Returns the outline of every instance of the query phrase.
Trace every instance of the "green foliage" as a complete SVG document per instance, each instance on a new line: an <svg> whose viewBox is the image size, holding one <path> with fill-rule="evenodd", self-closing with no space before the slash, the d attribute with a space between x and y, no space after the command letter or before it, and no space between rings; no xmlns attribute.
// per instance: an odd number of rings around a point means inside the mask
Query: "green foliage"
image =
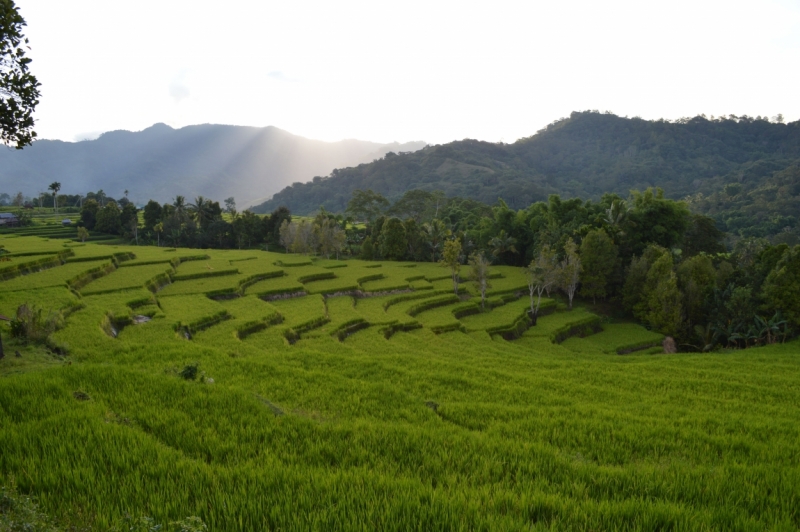
<svg viewBox="0 0 800 532"><path fill-rule="evenodd" d="M481 308L485 306L487 292L492 286L490 282L490 262L482 253L472 254L469 260L470 269L469 272L469 277L480 294L481 300Z"/></svg>
<svg viewBox="0 0 800 532"><path fill-rule="evenodd" d="M603 229L596 229L591 231L584 237L580 247L580 258L582 266L581 289L581 295L594 299L598 297L605 298L607 294L607 285L617 265L618 255L618 248Z"/></svg>
<svg viewBox="0 0 800 532"><path fill-rule="evenodd" d="M445 242L442 258L440 262L441 265L449 269L452 277L454 294L458 293L459 272L461 267L460 257L461 259L462 246L460 241L456 239L452 239Z"/></svg>
<svg viewBox="0 0 800 532"><path fill-rule="evenodd" d="M391 260L401 260L406 254L408 243L404 224L400 219L395 217L389 219L383 224L379 239L380 253L382 257Z"/></svg>
<svg viewBox="0 0 800 532"><path fill-rule="evenodd" d="M361 251L360 258L363 260L373 260L374 256L373 245L371 238L366 238L361 247Z"/></svg>
<svg viewBox="0 0 800 532"><path fill-rule="evenodd" d="M199 367L197 363L193 363L185 366L179 373L180 377L186 380L196 380L198 376L199 372Z"/></svg>
<svg viewBox="0 0 800 532"><path fill-rule="evenodd" d="M14 145L18 149L31 144L37 135L33 130L34 124L33 113L39 102L40 93L39 88L40 84L29 69L31 59L25 55L29 48L27 39L23 33L23 28L26 24L13 0L1 0L0 5L0 78L0 144Z"/></svg>
<svg viewBox="0 0 800 532"><path fill-rule="evenodd" d="M647 247L641 256L633 258L627 270L625 283L622 294L624 308L639 319L644 320L647 307L647 297L645 290L648 273L651 267L659 258L668 253L666 249L656 245L652 245Z"/></svg>
<svg viewBox="0 0 800 532"><path fill-rule="evenodd" d="M121 212L118 206L115 202L109 202L97 211L96 222L94 229L100 232L112 234L118 234L121 230Z"/></svg>
<svg viewBox="0 0 800 532"><path fill-rule="evenodd" d="M373 221L389 206L388 200L382 195L371 190L353 190L351 198L347 205L346 212L351 215L360 220Z"/></svg>
<svg viewBox="0 0 800 532"><path fill-rule="evenodd" d="M309 214L323 205L328 211L341 212L353 190L368 188L395 202L411 190L442 191L447 198L467 198L492 205L501 197L514 209L526 209L532 202L545 201L551 193L567 197L588 197L599 200L604 193L628 194L630 190L662 185L670 199L691 196L693 209L722 223L721 228L745 236L777 235L787 226L796 234L800 197L798 185L800 150L800 124L775 124L762 117L720 117L713 119L700 116L689 119L651 121L588 111L572 113L568 118L557 120L534 135L506 145L470 140L453 142L378 160L370 164L334 170L330 177L305 184L296 184L278 193L261 208L271 209L284 204L296 213ZM742 191L730 197L723 190L730 183L738 184ZM665 237L681 239L683 233L670 235L675 228L667 223ZM761 234L745 234L751 228ZM660 239L658 244L673 247Z"/></svg>
<svg viewBox="0 0 800 532"><path fill-rule="evenodd" d="M97 217L100 207L97 201L93 199L88 199L83 202L83 205L81 211L81 222L86 229L91 230L95 229L97 221Z"/></svg>
<svg viewBox="0 0 800 532"><path fill-rule="evenodd" d="M89 234L88 230L84 227L78 227L77 230L77 235L78 239L82 242L85 242L88 237L89 239Z"/></svg>
<svg viewBox="0 0 800 532"><path fill-rule="evenodd" d="M568 298L570 311L573 306L573 300L580 278L583 268L576 243L570 237L564 247L564 258L559 265L556 273L557 285L564 291Z"/></svg>
<svg viewBox="0 0 800 532"><path fill-rule="evenodd" d="M711 296L716 282L717 274L710 257L706 255L697 255L682 262L677 269L678 282L684 297L684 306L688 323L702 323L707 313L707 301Z"/></svg>
<svg viewBox="0 0 800 532"><path fill-rule="evenodd" d="M677 277L673 269L672 256L668 253L663 253L652 265L647 272L642 295L644 305L646 305L643 317L654 329L668 336L675 336L680 333L683 319L682 304L683 297L678 288Z"/></svg>
<svg viewBox="0 0 800 532"><path fill-rule="evenodd" d="M800 326L800 246L796 246L790 250L786 250L764 282L764 293L766 302L771 308L780 310L793 325Z"/></svg>
<svg viewBox="0 0 800 532"><path fill-rule="evenodd" d="M49 339L51 334L64 325L64 319L61 313L57 310L51 310L47 312L42 308L34 304L32 305L25 303L18 307L15 318L11 321L11 331L12 337L18 338L24 342L40 343L46 343Z"/></svg>

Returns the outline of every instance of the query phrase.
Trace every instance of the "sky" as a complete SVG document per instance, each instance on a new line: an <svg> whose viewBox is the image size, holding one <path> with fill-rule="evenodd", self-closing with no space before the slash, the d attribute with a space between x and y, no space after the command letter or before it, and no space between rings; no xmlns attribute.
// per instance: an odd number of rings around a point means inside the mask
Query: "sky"
<svg viewBox="0 0 800 532"><path fill-rule="evenodd" d="M800 119L800 0L650 1L400 1L131 0L15 0L28 25L33 72L41 83L42 98L35 114L38 137L74 141L95 137L106 130L140 130L160 121L176 127L204 123L278 127L301 136L329 141L351 138L381 142L424 140L436 144L467 138L507 143L529 135L571 112L592 109L648 119L716 115L784 116L788 122Z"/></svg>

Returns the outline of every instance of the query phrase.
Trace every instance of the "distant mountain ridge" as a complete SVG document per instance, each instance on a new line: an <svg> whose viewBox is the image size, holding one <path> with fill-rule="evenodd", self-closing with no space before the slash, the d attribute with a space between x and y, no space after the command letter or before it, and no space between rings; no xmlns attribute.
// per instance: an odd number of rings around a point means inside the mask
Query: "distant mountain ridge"
<svg viewBox="0 0 800 532"><path fill-rule="evenodd" d="M335 212L344 210L354 189L371 189L394 201L409 189L442 190L449 196L465 197L492 204L502 197L513 208L523 208L554 193L567 197L598 198L605 192L614 192L626 197L631 189L643 189L649 186L661 186L669 197L679 198L700 193L709 196L719 193L728 183L739 183L745 193L762 185L764 179L782 170L800 165L800 121L787 124L771 122L763 117L730 117L711 120L701 116L675 121L624 118L609 113L575 112L568 118L554 122L534 135L511 144L466 140L426 147L413 153L387 156L372 163L335 170L327 177L285 188L269 201L253 208L258 212L269 212L281 204L302 215L321 207Z"/></svg>
<svg viewBox="0 0 800 532"><path fill-rule="evenodd" d="M151 198L164 202L178 194L192 199L200 194L218 201L233 195L241 206L269 196L291 183L308 181L318 175L328 175L334 168L357 165L380 158L389 151L413 151L424 147L424 142L397 143L385 144L356 140L329 142L307 139L271 126L262 128L207 124L174 129L164 124L157 124L139 132L110 131L93 140L74 143L41 139L23 150L0 150L0 192L14 193L19 190L34 196L55 180L63 183L62 193L73 194L102 189L111 196L118 197L128 189L133 200L146 201Z"/></svg>

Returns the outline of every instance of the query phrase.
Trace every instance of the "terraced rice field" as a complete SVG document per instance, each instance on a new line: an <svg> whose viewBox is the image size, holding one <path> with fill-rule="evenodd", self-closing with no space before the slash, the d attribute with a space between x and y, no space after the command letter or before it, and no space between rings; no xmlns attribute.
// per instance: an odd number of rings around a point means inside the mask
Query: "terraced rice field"
<svg viewBox="0 0 800 532"><path fill-rule="evenodd" d="M53 334L50 349L9 342L7 324L0 325L7 353L0 363L0 483L13 477L22 491L37 496L43 508L67 523L103 530L119 524L125 515L150 515L162 523L197 514L214 530L795 530L800 526L800 356L797 342L733 353L655 355L662 337L635 324L610 322L583 309L568 311L546 299L537 326L529 327L524 275L515 268L496 267L485 312L469 283L456 295L447 271L436 265L323 260L254 251L208 251L85 244L28 236L0 236L12 260L0 263L0 273L38 252L58 264L0 281L0 313L11 315L23 303L68 311L64 327ZM179 373L196 364L199 378L186 381Z"/></svg>

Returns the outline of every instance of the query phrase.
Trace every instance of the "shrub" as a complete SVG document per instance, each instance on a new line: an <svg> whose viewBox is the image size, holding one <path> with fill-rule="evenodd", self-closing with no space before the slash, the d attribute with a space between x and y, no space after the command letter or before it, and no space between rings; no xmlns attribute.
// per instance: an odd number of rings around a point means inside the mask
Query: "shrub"
<svg viewBox="0 0 800 532"><path fill-rule="evenodd" d="M58 311L51 310L46 315L43 309L36 306L30 306L26 303L18 307L15 319L11 321L11 336L27 342L42 343L46 342L50 335L63 325L63 315Z"/></svg>
<svg viewBox="0 0 800 532"><path fill-rule="evenodd" d="M199 367L198 363L194 363L185 366L179 373L179 376L186 380L194 380L198 377Z"/></svg>

